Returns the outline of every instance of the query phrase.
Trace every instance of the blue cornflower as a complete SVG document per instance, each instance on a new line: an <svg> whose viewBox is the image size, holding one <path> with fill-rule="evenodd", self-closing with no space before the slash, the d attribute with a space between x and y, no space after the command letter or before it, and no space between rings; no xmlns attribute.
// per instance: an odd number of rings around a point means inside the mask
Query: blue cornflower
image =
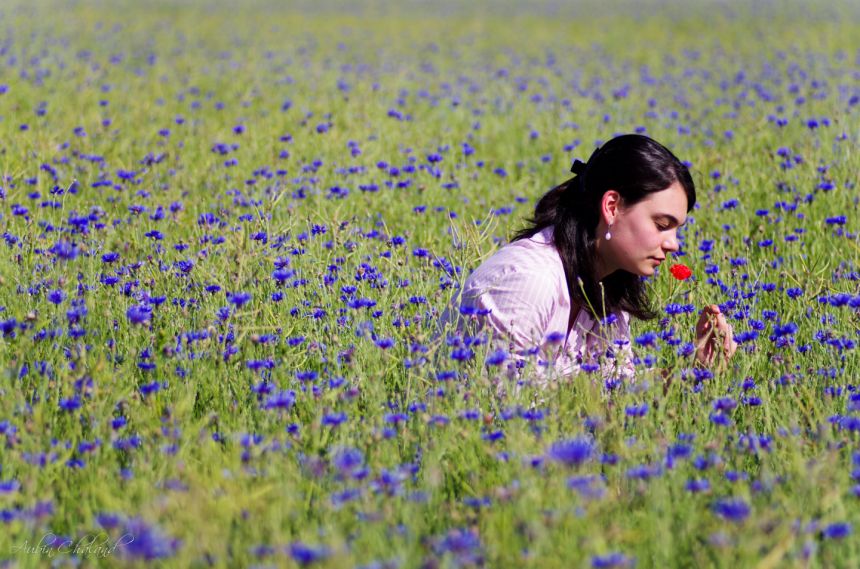
<svg viewBox="0 0 860 569"><path fill-rule="evenodd" d="M676 349L676 353L680 356L684 357L692 355L695 351L695 345L690 342L685 342Z"/></svg>
<svg viewBox="0 0 860 569"><path fill-rule="evenodd" d="M673 459L684 458L688 458L692 453L693 448L691 445L684 443L677 443L672 445L667 448L667 456Z"/></svg>
<svg viewBox="0 0 860 569"><path fill-rule="evenodd" d="M65 240L63 240L58 242L50 248L50 252L57 256L57 258L64 260L72 260L76 258L79 253L79 250L77 245Z"/></svg>
<svg viewBox="0 0 860 569"><path fill-rule="evenodd" d="M212 213L208 212L199 215L197 221L198 225L211 225L219 223L220 219Z"/></svg>
<svg viewBox="0 0 860 569"><path fill-rule="evenodd" d="M503 431L499 430L492 432L486 433L481 435L482 440L489 441L491 442L504 439L505 435Z"/></svg>
<svg viewBox="0 0 860 569"><path fill-rule="evenodd" d="M357 488L349 488L339 492L332 493L331 498L332 505L336 508L348 502L358 499L361 495L361 489Z"/></svg>
<svg viewBox="0 0 860 569"><path fill-rule="evenodd" d="M629 478L633 479L646 480L662 474L662 470L659 465L650 465L645 464L634 466L627 470L626 475Z"/></svg>
<svg viewBox="0 0 860 569"><path fill-rule="evenodd" d="M592 457L594 450L593 442L589 439L584 437L570 439L558 441L552 444L548 452L548 457L567 466L578 466L590 460Z"/></svg>
<svg viewBox="0 0 860 569"><path fill-rule="evenodd" d="M347 413L343 412L339 412L335 413L325 413L322 418L321 423L324 426L337 426L346 422L348 418Z"/></svg>
<svg viewBox="0 0 860 569"><path fill-rule="evenodd" d="M503 349L497 349L488 355L485 361L486 364L491 365L500 365L506 361L508 357L508 353Z"/></svg>
<svg viewBox="0 0 860 569"><path fill-rule="evenodd" d="M738 333L734 337L735 341L739 344L743 344L754 340L759 336L758 331L753 330Z"/></svg>
<svg viewBox="0 0 860 569"><path fill-rule="evenodd" d="M437 381L449 381L457 378L458 372L454 370L442 370L437 372L435 376Z"/></svg>
<svg viewBox="0 0 860 569"><path fill-rule="evenodd" d="M783 325L775 325L772 336L770 337L772 340L778 338L789 335L793 335L797 332L798 328L797 323L789 322Z"/></svg>
<svg viewBox="0 0 860 569"><path fill-rule="evenodd" d="M164 387L166 387L166 383L161 383L157 381L150 382L151 383L140 386L140 390L141 394L145 397L153 393L157 393L159 391Z"/></svg>
<svg viewBox="0 0 860 569"><path fill-rule="evenodd" d="M395 345L395 340L391 338L382 338L375 341L375 343L379 348L384 349L389 349Z"/></svg>
<svg viewBox="0 0 860 569"><path fill-rule="evenodd" d="M3 337L14 337L15 333L14 331L18 324L17 320L15 318L11 318L6 320L0 321L0 332L2 332Z"/></svg>
<svg viewBox="0 0 860 569"><path fill-rule="evenodd" d="M730 411L737 407L737 402L734 398L730 397L717 398L714 402L713 407L715 411Z"/></svg>
<svg viewBox="0 0 860 569"><path fill-rule="evenodd" d="M640 405L630 405L625 408L625 412L626 416L631 417L642 417L647 414L649 406L647 402Z"/></svg>
<svg viewBox="0 0 860 569"><path fill-rule="evenodd" d="M691 479L686 483L685 488L688 491L694 493L704 492L710 490L711 486L708 479Z"/></svg>
<svg viewBox="0 0 860 569"><path fill-rule="evenodd" d="M585 498L595 499L603 497L606 492L605 486L601 483L601 479L595 475L584 475L580 476L573 476L567 480L567 487L575 491L581 496Z"/></svg>
<svg viewBox="0 0 860 569"><path fill-rule="evenodd" d="M60 400L59 405L60 409L67 411L73 411L81 407L81 399L76 395L73 397Z"/></svg>
<svg viewBox="0 0 860 569"><path fill-rule="evenodd" d="M731 424L731 420L729 416L724 413L720 412L714 412L709 415L709 420L713 423L717 425L724 426L728 426Z"/></svg>
<svg viewBox="0 0 860 569"><path fill-rule="evenodd" d="M272 278L279 284L282 284L289 279L293 277L295 273L292 269L284 268L280 268L275 270L271 273Z"/></svg>
<svg viewBox="0 0 860 569"><path fill-rule="evenodd" d="M455 528L451 530L441 539L437 539L433 547L435 553L440 556L449 553L454 556L457 565L471 565L480 566L484 564L483 547L478 536L474 533L466 529Z"/></svg>
<svg viewBox="0 0 860 569"><path fill-rule="evenodd" d="M396 424L404 422L409 419L409 415L402 413L389 413L384 415L384 421L387 423L391 423Z"/></svg>
<svg viewBox="0 0 860 569"><path fill-rule="evenodd" d="M364 454L358 449L350 447L346 447L336 451L332 459L332 464L340 473L348 474L361 467L364 463Z"/></svg>
<svg viewBox="0 0 860 569"><path fill-rule="evenodd" d="M615 552L604 555L597 555L592 557L591 564L594 569L603 569L621 567L633 567L635 564L635 559L627 556L619 552Z"/></svg>
<svg viewBox="0 0 860 569"><path fill-rule="evenodd" d="M825 304L828 303L834 307L839 307L844 306L849 303L852 299L851 295L846 293L837 293L830 296L823 296L818 299L819 303Z"/></svg>
<svg viewBox="0 0 860 569"><path fill-rule="evenodd" d="M294 374L298 380L304 382L310 382L315 381L318 377L318 372L314 370L306 370L302 371L298 371Z"/></svg>
<svg viewBox="0 0 860 569"><path fill-rule="evenodd" d="M838 522L830 524L821 530L821 536L826 539L842 539L852 534L853 529L852 524L845 522Z"/></svg>
<svg viewBox="0 0 860 569"><path fill-rule="evenodd" d="M715 513L727 521L738 522L744 521L748 516L750 512L750 507L744 500L737 498L723 498L713 504L712 509Z"/></svg>
<svg viewBox="0 0 860 569"><path fill-rule="evenodd" d="M684 313L691 313L695 311L695 306L691 304L668 303L665 308L666 313L670 315L676 315Z"/></svg>
<svg viewBox="0 0 860 569"><path fill-rule="evenodd" d="M159 528L146 524L141 518L133 518L124 524L124 533L135 537L133 541L120 540L123 544L118 548L121 556L136 559L142 559L148 561L161 558L171 557L177 552L181 545L181 540L166 536Z"/></svg>
<svg viewBox="0 0 860 569"><path fill-rule="evenodd" d="M457 361L463 361L468 360L474 357L474 352L471 348L462 347L460 348L456 348L450 353L450 358Z"/></svg>
<svg viewBox="0 0 860 569"><path fill-rule="evenodd" d="M860 431L860 417L851 415L839 418L837 415L839 426L850 431Z"/></svg>
<svg viewBox="0 0 860 569"><path fill-rule="evenodd" d="M66 294L62 289L57 289L48 293L47 298L53 304L57 305L63 302L66 298Z"/></svg>
<svg viewBox="0 0 860 569"><path fill-rule="evenodd" d="M299 542L292 542L289 547L289 552L294 561L303 567L322 560L330 555L329 549L325 547L312 547Z"/></svg>
<svg viewBox="0 0 860 569"><path fill-rule="evenodd" d="M243 292L235 292L237 293L228 294L227 298L228 302L235 305L238 308L240 308L251 300L252 296L251 293Z"/></svg>
<svg viewBox="0 0 860 569"><path fill-rule="evenodd" d="M127 311L127 317L132 324L146 324L151 319L152 307L148 305L133 305Z"/></svg>
<svg viewBox="0 0 860 569"><path fill-rule="evenodd" d="M565 339L566 335L565 332L555 331L550 333L546 337L546 341L551 344L557 344L561 342Z"/></svg>
<svg viewBox="0 0 860 569"><path fill-rule="evenodd" d="M117 528L122 524L123 520L121 515L104 512L95 515L96 523L106 530L111 530Z"/></svg>
<svg viewBox="0 0 860 569"><path fill-rule="evenodd" d="M305 337L303 336L294 336L296 337L291 337L286 340L288 346L297 346L301 344L305 341Z"/></svg>
<svg viewBox="0 0 860 569"><path fill-rule="evenodd" d="M634 341L637 344L644 347L649 346L653 347L656 346L656 341L658 337L655 332L648 332L635 338Z"/></svg>

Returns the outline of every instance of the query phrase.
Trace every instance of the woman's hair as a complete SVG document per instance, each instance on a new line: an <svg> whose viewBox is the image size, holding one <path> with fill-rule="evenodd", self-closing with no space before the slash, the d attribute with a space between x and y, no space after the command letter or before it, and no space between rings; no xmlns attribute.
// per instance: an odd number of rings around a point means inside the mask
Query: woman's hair
<svg viewBox="0 0 860 569"><path fill-rule="evenodd" d="M687 197L687 211L692 210L696 200L694 183L688 169L671 151L647 136L634 134L617 136L594 151L586 164L576 161L571 169L578 175L549 191L537 203L534 217L528 222L532 225L517 232L512 241L531 237L547 227L553 226L553 241L560 255L566 277L572 308L579 304L597 318L605 318L607 314L622 310L642 320L654 319L658 314L650 306L643 283L639 276L624 270L618 270L604 279L602 295L595 273L596 230L600 217L601 200L606 191L615 190L620 194L622 207L630 207L647 197L651 193L664 190L677 181L682 185ZM582 279L583 287L579 287L578 277Z"/></svg>

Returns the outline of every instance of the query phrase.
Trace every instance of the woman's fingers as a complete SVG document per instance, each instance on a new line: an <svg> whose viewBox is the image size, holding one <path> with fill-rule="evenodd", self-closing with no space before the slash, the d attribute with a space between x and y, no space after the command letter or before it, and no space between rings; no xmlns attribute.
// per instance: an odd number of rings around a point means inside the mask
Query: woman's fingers
<svg viewBox="0 0 860 569"><path fill-rule="evenodd" d="M726 344L725 344L727 355L730 357L735 353L738 345L734 338L732 329L730 324L729 326L729 331L726 337Z"/></svg>
<svg viewBox="0 0 860 569"><path fill-rule="evenodd" d="M704 313L708 314L715 315L721 314L721 311L718 305L714 304L713 304L706 306L702 313Z"/></svg>
<svg viewBox="0 0 860 569"><path fill-rule="evenodd" d="M728 355L730 356L735 352L737 345L733 336L733 327L725 319L721 314L717 323L717 327L723 337L723 345Z"/></svg>
<svg viewBox="0 0 860 569"><path fill-rule="evenodd" d="M697 341L697 352L705 363L711 363L717 349L717 338L720 338L724 353L729 358L735 353L737 346L733 336L733 329L717 304L710 304L703 309L696 327Z"/></svg>
<svg viewBox="0 0 860 569"><path fill-rule="evenodd" d="M712 325L713 317L711 312L706 308L701 314L696 328L698 333L701 334L712 329Z"/></svg>
<svg viewBox="0 0 860 569"><path fill-rule="evenodd" d="M717 321L717 319L721 317L724 319L718 305L714 304L706 306L700 314L699 323L700 327L707 329L712 327L713 323Z"/></svg>

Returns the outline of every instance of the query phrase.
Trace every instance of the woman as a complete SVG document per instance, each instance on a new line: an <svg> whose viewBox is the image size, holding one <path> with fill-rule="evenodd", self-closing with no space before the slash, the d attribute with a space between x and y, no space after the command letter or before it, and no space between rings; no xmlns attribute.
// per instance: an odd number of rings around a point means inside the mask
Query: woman
<svg viewBox="0 0 860 569"><path fill-rule="evenodd" d="M466 327L468 322L491 332L520 368L530 355L538 355L539 380L579 370L601 371L605 377L634 377L629 338L629 316L649 320L658 316L650 307L641 277L649 275L678 248L677 231L696 202L694 183L688 170L669 150L645 135L621 135L595 150L586 164L576 160L570 170L577 175L551 190L538 201L531 226L518 232L513 241L500 249L469 276L461 291L459 328ZM727 360L736 350L731 327L715 304L703 309L696 330L696 362L710 367L717 359L721 346Z"/></svg>

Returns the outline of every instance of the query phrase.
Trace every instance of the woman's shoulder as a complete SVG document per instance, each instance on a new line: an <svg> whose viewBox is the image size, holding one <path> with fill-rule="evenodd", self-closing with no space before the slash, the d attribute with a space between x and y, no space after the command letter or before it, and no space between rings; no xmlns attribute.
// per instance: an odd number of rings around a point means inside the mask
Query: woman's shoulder
<svg viewBox="0 0 860 569"><path fill-rule="evenodd" d="M546 279L557 273L563 275L563 267L558 253L552 245L552 235L551 228L547 228L530 237L521 239L508 243L496 251L478 267L471 275L477 278L486 277L493 278L513 273L524 275L533 275L537 278Z"/></svg>
<svg viewBox="0 0 860 569"><path fill-rule="evenodd" d="M524 257L528 261L530 258L534 263L525 263L540 266L548 260L555 262L560 266L561 260L553 241L553 228L550 226L539 231L529 237L518 239L507 244L498 250L494 255L503 259L506 257L515 258Z"/></svg>
<svg viewBox="0 0 860 569"><path fill-rule="evenodd" d="M553 238L554 226L551 225L539 230L530 237L516 241L513 243L522 242L527 242L542 245L553 245Z"/></svg>

